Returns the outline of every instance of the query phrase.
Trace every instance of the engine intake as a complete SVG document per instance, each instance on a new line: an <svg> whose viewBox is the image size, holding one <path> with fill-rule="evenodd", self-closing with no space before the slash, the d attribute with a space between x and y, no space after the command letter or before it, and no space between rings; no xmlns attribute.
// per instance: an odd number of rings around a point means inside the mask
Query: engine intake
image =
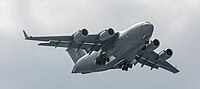
<svg viewBox="0 0 200 89"><path fill-rule="evenodd" d="M155 40L151 41L151 43L147 45L147 46L145 51L149 52L154 50L159 47L160 43L158 39L153 39Z"/></svg>
<svg viewBox="0 0 200 89"><path fill-rule="evenodd" d="M164 61L168 59L173 55L173 51L171 49L167 49L162 51L159 53L159 60Z"/></svg>
<svg viewBox="0 0 200 89"><path fill-rule="evenodd" d="M87 29L82 29L81 31L82 35L87 36L88 34L88 33Z"/></svg>
<svg viewBox="0 0 200 89"><path fill-rule="evenodd" d="M87 29L84 29L80 30L74 33L73 36L73 40L77 42L81 42L85 40L85 39L88 35L88 33Z"/></svg>
<svg viewBox="0 0 200 89"><path fill-rule="evenodd" d="M113 29L111 28L109 28L99 33L99 39L100 41L104 41L109 39L114 36L115 33Z"/></svg>
<svg viewBox="0 0 200 89"><path fill-rule="evenodd" d="M114 31L112 28L108 28L108 34L110 35L114 35L115 32Z"/></svg>

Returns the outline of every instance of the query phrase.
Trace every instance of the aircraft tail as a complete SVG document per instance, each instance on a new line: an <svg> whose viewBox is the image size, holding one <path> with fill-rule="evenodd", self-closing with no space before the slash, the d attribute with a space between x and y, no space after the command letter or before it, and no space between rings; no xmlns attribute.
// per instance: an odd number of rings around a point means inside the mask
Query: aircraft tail
<svg viewBox="0 0 200 89"><path fill-rule="evenodd" d="M74 63L75 63L82 57L87 54L85 50L83 49L81 49L77 51L78 50L74 48L70 48L68 51L68 52Z"/></svg>

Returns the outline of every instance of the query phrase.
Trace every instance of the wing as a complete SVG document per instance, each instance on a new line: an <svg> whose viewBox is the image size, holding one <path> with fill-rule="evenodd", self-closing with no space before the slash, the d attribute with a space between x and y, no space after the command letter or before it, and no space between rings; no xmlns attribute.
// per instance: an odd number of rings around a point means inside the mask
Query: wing
<svg viewBox="0 0 200 89"><path fill-rule="evenodd" d="M166 61L162 61L157 63L159 66L160 67L169 71L173 73L176 73L181 72L169 63Z"/></svg>
<svg viewBox="0 0 200 89"><path fill-rule="evenodd" d="M159 60L159 54L155 53L157 52L152 51L150 52L144 53L140 59L138 59L138 62L142 64L142 66L145 65L149 66L149 68L150 66L152 70L154 68L158 69L159 67L169 71L173 73L177 73L180 71L177 69L165 60Z"/></svg>
<svg viewBox="0 0 200 89"><path fill-rule="evenodd" d="M96 51L100 50L101 46L100 44L88 43L82 43L84 44L78 43L73 43L69 41L61 42L53 41L48 42L50 43L40 43L37 45L42 46L47 46L56 47L54 48L59 47L69 48L70 47L71 48L84 49L88 52L92 51L90 50Z"/></svg>
<svg viewBox="0 0 200 89"><path fill-rule="evenodd" d="M100 41L99 42L98 36L99 38L98 34L93 34L89 35L85 38L84 42L74 42L73 40L73 36L50 36L36 37L28 36L24 30L23 32L26 40L42 41L46 42L44 43L40 43L37 45L42 46L51 46L56 48L57 47L73 48L81 49L85 49L87 52L96 51L100 50L100 49L104 42ZM116 37L115 35L112 37ZM120 34L115 34L118 35Z"/></svg>
<svg viewBox="0 0 200 89"><path fill-rule="evenodd" d="M47 41L45 42L52 41L72 41L73 39L73 37L71 36L48 36L36 37L28 36L24 30L23 31L26 41L27 40L42 41ZM96 34L92 34L87 36L85 41L83 42L90 43L96 43L98 40L98 35Z"/></svg>

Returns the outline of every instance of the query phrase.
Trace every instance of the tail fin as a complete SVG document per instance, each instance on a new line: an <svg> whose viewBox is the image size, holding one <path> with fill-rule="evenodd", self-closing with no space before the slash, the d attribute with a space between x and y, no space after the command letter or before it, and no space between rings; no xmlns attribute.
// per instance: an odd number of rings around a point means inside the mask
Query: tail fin
<svg viewBox="0 0 200 89"><path fill-rule="evenodd" d="M85 50L84 49L80 49L78 52L77 49L73 48L70 48L68 51L68 52L74 63L75 63L82 57L87 54Z"/></svg>

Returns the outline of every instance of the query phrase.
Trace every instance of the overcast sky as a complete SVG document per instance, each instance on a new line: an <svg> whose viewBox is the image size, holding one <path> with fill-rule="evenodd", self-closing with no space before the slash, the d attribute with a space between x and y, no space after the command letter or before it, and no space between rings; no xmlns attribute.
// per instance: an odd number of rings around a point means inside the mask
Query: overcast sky
<svg viewBox="0 0 200 89"><path fill-rule="evenodd" d="M101 88L109 89L164 89L200 89L200 63L199 53L200 47L200 0L123 0L49 0L0 0L0 89L93 89L103 89ZM117 31L121 31L127 28L131 25L141 21L149 21L154 24L155 29L154 31L153 38L158 38L161 43L160 47L156 50L158 52L166 48L170 48L174 50L174 55L168 61L179 69L181 73L175 74L171 73L162 69L150 71L149 67L140 68L140 63L127 72L119 70L112 70L84 75L78 74L70 74L74 64L65 50L66 49L58 48L58 49L47 47L37 47L38 42L25 41L22 32L24 28L27 32L27 33L35 36L42 35L68 35L72 34L79 29L86 28L92 33L96 33L108 27L112 27Z"/></svg>

